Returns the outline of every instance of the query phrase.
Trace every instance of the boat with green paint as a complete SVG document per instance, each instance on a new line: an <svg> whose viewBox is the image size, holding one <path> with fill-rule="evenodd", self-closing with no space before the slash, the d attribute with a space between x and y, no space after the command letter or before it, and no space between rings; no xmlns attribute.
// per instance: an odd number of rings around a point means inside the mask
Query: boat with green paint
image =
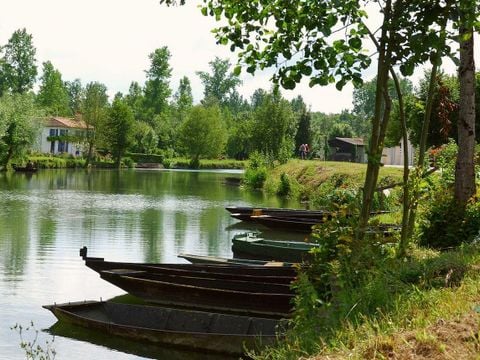
<svg viewBox="0 0 480 360"><path fill-rule="evenodd" d="M308 261L311 257L310 250L317 248L320 245L310 243L294 241L286 241L268 240L257 237L255 233L244 233L235 236L232 240L232 250L235 257L239 257L256 259L277 261L296 262Z"/></svg>

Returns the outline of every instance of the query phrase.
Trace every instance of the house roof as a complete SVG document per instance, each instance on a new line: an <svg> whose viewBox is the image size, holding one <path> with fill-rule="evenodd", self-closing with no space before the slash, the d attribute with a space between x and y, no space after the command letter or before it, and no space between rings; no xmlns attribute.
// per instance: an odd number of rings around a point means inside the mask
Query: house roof
<svg viewBox="0 0 480 360"><path fill-rule="evenodd" d="M358 146L365 146L363 138L357 138L359 137L353 138L344 138L336 137L336 140L343 141L343 142Z"/></svg>
<svg viewBox="0 0 480 360"><path fill-rule="evenodd" d="M76 118L53 117L52 117L46 119L44 123L46 127L71 128L74 129L88 129L87 125L83 120Z"/></svg>

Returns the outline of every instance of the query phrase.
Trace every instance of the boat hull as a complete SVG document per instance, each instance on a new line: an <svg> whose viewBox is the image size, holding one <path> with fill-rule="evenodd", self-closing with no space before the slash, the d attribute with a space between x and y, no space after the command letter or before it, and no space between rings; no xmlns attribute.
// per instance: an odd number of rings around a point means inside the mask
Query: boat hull
<svg viewBox="0 0 480 360"><path fill-rule="evenodd" d="M293 292L282 293L262 292L258 287L252 287L252 291L240 290L227 286L218 280L218 286L197 286L189 284L184 284L174 281L161 281L138 274L128 275L113 271L101 271L101 278L115 285L129 293L150 302L169 306L189 308L211 311L217 311L254 316L280 318L289 316L292 308Z"/></svg>
<svg viewBox="0 0 480 360"><path fill-rule="evenodd" d="M262 319L222 314L180 310L160 307L136 305L118 304L106 302L81 302L59 305L49 305L44 307L52 312L59 320L89 329L93 329L116 336L147 342L163 344L178 347L203 351L236 354L242 354L245 349L258 349L263 346L274 344L277 338L275 332L280 322L270 319Z"/></svg>
<svg viewBox="0 0 480 360"><path fill-rule="evenodd" d="M270 241L258 238L252 238L246 235L236 235L232 241L232 250L235 256L246 257L256 259L279 261L295 262L297 263L310 260L312 255L308 251L319 246L316 244L310 244L301 242L283 241Z"/></svg>

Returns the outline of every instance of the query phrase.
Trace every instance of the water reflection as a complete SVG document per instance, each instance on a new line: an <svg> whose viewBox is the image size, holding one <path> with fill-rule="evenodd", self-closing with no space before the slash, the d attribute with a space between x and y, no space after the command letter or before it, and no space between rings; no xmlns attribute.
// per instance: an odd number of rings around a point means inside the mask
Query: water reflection
<svg viewBox="0 0 480 360"><path fill-rule="evenodd" d="M42 170L34 174L0 173L0 295L0 353L3 359L24 359L18 345L18 338L9 328L16 323L27 325L32 321L41 328L49 328L55 322L53 316L41 308L43 304L90 299L107 298L121 294L121 290L101 280L97 274L86 268L78 255L78 248L88 245L91 256L101 256L113 261L156 262L185 262L176 255L181 252L220 256L231 256L231 237L245 229L223 209L227 205L248 206L280 206L279 199L266 197L258 192L243 191L240 187L224 186L224 179L232 174L217 172L161 171L129 171ZM96 335L80 342L62 337L55 341L60 359L83 360L86 353L91 358L112 358L113 345L105 344L93 345ZM132 359L148 355L144 354L123 356L116 352L114 358ZM294 203L281 204L292 207L301 207Z"/></svg>

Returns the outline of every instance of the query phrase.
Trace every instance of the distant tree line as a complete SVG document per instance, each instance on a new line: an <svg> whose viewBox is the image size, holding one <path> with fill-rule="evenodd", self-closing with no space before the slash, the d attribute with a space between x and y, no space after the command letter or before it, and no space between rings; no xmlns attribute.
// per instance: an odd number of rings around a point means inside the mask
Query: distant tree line
<svg viewBox="0 0 480 360"><path fill-rule="evenodd" d="M255 90L250 99L245 99L238 91L241 81L238 74L228 61L217 57L209 63L210 71L197 71L204 88L204 96L198 105L194 105L190 78L181 78L175 93L170 84L172 70L169 50L166 46L155 50L149 55L150 64L144 83L132 82L127 94L117 93L110 102L107 87L99 82L91 82L85 85L78 79L65 82L60 71L49 61L44 62L39 76L32 37L24 28L14 32L6 45L0 49L0 166L6 166L16 157L22 157L37 139L42 117L55 116L71 117L80 114L90 130L83 141L88 165L100 148L110 153L118 166L125 152L161 154L167 157L186 156L191 157L193 166L197 165L200 158L225 156L230 158L245 159L253 152L261 153L273 160L283 162L295 155L301 144L308 143L311 150L310 157L325 159L328 155L328 140L337 137L361 137L368 141L375 107L376 78L355 88L353 95L353 109L334 114L311 112L301 95L288 102L277 87ZM453 107L447 116L436 115L440 110L434 112L428 143L433 146L448 142L448 137L456 137L456 121L458 110L454 109L459 100L459 87L457 78L440 73L437 78L437 87L442 95L436 97L434 105L436 110L449 99ZM427 94L428 73L415 90L409 79L399 79L406 100L409 132L412 143L418 144ZM386 145L397 145L401 140L400 122L394 107L393 115L387 132ZM388 86L393 103L397 102L397 94L392 80ZM38 77L39 83L38 92L32 91ZM480 88L480 81L477 75L477 93Z"/></svg>

